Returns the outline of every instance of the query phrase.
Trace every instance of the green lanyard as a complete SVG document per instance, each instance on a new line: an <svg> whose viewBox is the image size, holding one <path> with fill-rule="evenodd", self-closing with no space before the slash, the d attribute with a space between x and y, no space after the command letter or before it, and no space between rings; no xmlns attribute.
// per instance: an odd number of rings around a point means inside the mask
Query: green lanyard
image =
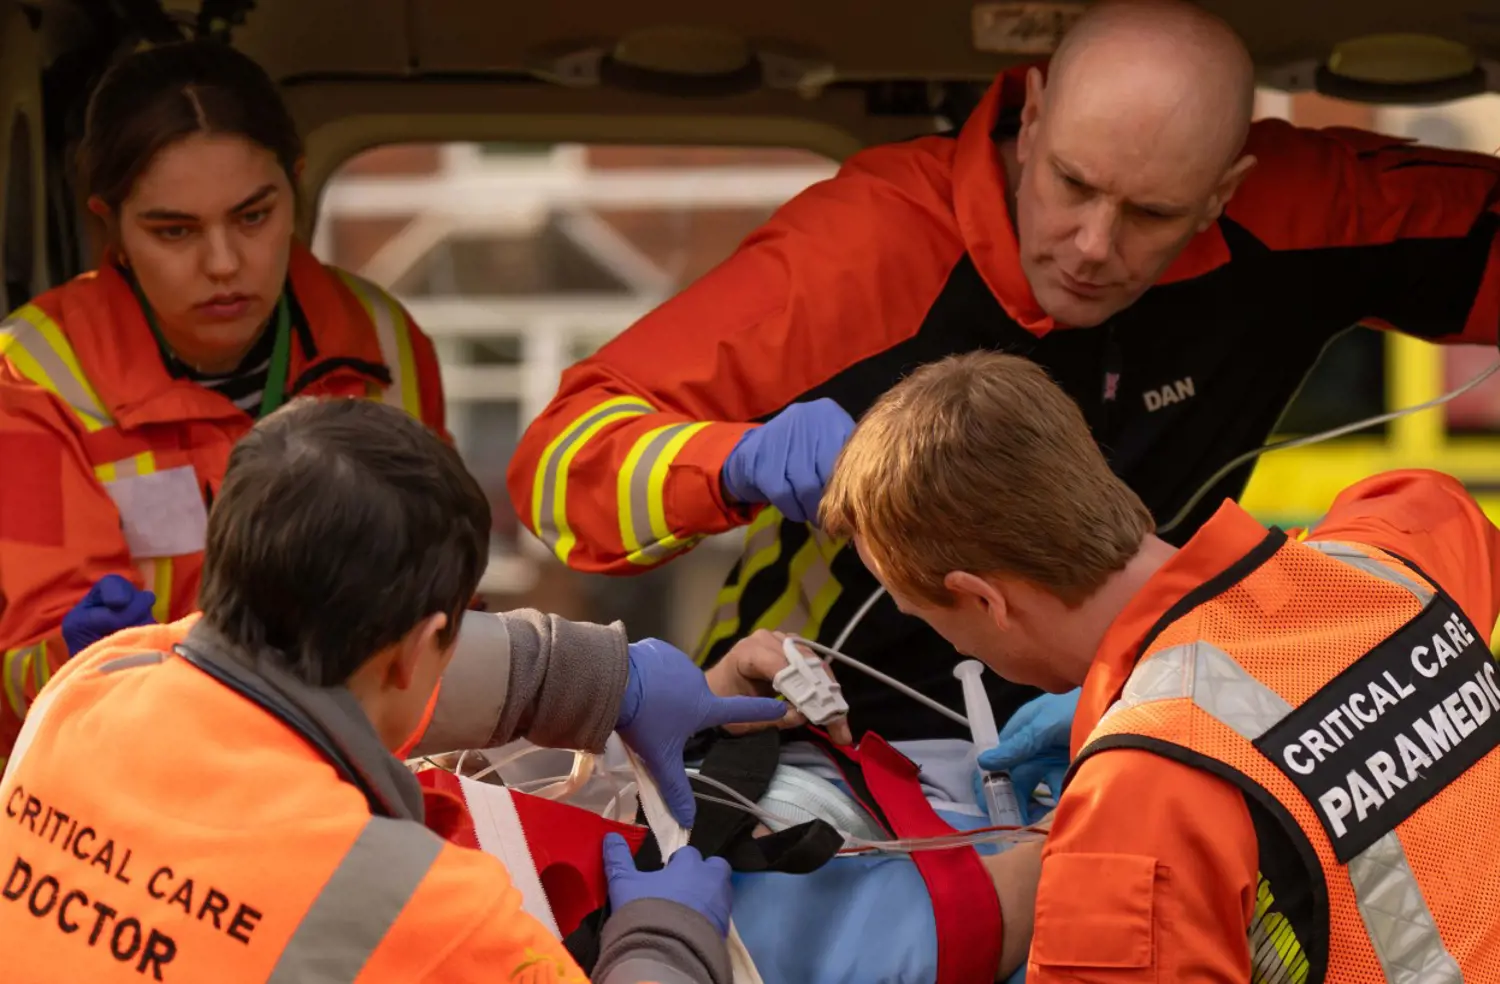
<svg viewBox="0 0 1500 984"><path fill-rule="evenodd" d="M291 334L291 315L287 295L284 290L278 299L276 314L275 336L268 374L257 419L264 417L283 405L290 358ZM171 355L172 351L156 322L154 311L133 277L128 277L150 329L164 352Z"/></svg>
<svg viewBox="0 0 1500 984"><path fill-rule="evenodd" d="M259 413L257 419L265 417L283 404L290 357L290 311L286 291L282 292L278 300L276 318L275 339Z"/></svg>

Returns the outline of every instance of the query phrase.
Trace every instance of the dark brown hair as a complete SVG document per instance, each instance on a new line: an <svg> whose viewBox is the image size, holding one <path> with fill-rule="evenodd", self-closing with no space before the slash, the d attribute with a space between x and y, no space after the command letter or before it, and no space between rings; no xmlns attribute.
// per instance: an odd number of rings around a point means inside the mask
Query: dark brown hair
<svg viewBox="0 0 1500 984"><path fill-rule="evenodd" d="M79 150L80 186L87 196L97 196L112 209L117 209L159 151L193 134L238 135L273 152L295 190L295 167L302 154L301 138L275 83L253 59L225 44L199 40L160 45L133 53L109 68L93 92L86 112L84 133Z"/></svg>
<svg viewBox="0 0 1500 984"><path fill-rule="evenodd" d="M1018 575L1072 605L1082 602L1131 560L1155 523L1139 497L1110 470L1076 403L1036 363L1015 355L980 352L950 357L921 368L887 392L865 415L841 453L820 507L823 530L834 537L857 535L880 576L899 593L943 607L953 602L944 580L949 572Z"/></svg>
<svg viewBox="0 0 1500 984"><path fill-rule="evenodd" d="M377 652L401 639L429 615L444 613L451 619L440 640L451 643L487 564L492 516L487 498L454 449L421 423L395 407L360 399L303 397L262 419L233 449L222 486L209 518L199 601L206 622L249 651L272 649L299 678L322 687L340 684Z"/></svg>

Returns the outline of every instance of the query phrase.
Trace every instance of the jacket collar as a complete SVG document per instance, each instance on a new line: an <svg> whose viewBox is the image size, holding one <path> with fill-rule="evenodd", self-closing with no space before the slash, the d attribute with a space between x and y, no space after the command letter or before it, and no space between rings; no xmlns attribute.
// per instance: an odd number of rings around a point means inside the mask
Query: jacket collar
<svg viewBox="0 0 1500 984"><path fill-rule="evenodd" d="M351 692L343 686L319 687L305 683L284 669L284 657L270 648L249 652L229 642L222 634L201 619L194 624L178 648L180 654L226 686L262 707L297 733L333 765L344 779L361 789L375 814L421 822L424 818L422 791L414 775L384 747L367 716Z"/></svg>
<svg viewBox="0 0 1500 984"><path fill-rule="evenodd" d="M116 267L111 255L98 268L58 290L59 310L51 312L68 339L82 371L113 420L126 429L153 423L244 418L244 413L224 397L190 381L174 378L160 359L158 345L129 282ZM388 382L389 373L363 307L335 282L335 276L299 242L294 242L288 272L291 288L305 316L310 331L294 333L287 391L289 397L301 391L338 392L341 384L355 393L368 382Z"/></svg>
<svg viewBox="0 0 1500 984"><path fill-rule="evenodd" d="M1119 696L1141 657L1141 651L1160 619L1191 592L1224 573L1264 541L1269 531L1234 502L1226 500L1209 520L1149 579L1108 627L1084 683L1071 734L1070 757L1075 757L1107 710Z"/></svg>
<svg viewBox="0 0 1500 984"><path fill-rule="evenodd" d="M1008 185L996 130L1001 112L1019 112L1025 101L1026 74L1033 66L1045 72L1045 65L1013 67L999 75L961 129L954 158L953 202L960 235L977 271L1009 316L1038 338L1060 327L1040 306L1022 270L1015 224L1007 203ZM1229 250L1217 223L1192 240L1159 281L1163 284L1198 277L1228 262Z"/></svg>

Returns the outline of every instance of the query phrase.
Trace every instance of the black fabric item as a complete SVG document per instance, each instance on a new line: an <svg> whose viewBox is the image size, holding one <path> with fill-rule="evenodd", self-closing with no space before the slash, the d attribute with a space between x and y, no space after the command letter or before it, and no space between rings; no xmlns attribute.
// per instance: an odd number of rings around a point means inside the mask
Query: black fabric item
<svg viewBox="0 0 1500 984"><path fill-rule="evenodd" d="M843 839L828 823L817 819L759 839L751 836L759 820L747 811L719 803L700 801L688 843L706 857L723 856L735 871L776 871L802 874L815 870L831 859L843 845ZM781 735L773 729L740 736L721 736L712 742L703 758L701 773L729 786L751 801L757 801L766 793L779 762ZM636 857L639 870L659 870L662 865L660 850L653 837L647 839ZM692 781L696 791L722 799L729 799L723 790L705 783Z"/></svg>
<svg viewBox="0 0 1500 984"><path fill-rule="evenodd" d="M723 856L734 871L803 874L816 870L833 858L843 846L843 838L830 824L818 819L758 839L752 835L758 820L748 812L732 807L700 800L688 843L706 857ZM700 772L729 786L751 801L757 801L767 792L779 761L782 734L772 729L738 737L717 733L693 744L706 747ZM599 957L601 932L608 914L608 906L591 913L561 942L585 972L591 972ZM654 838L649 836L635 856L639 871L661 870L662 864L660 849ZM723 791L705 783L694 783L695 790L723 799L729 798ZM644 815L638 815L636 822L645 825Z"/></svg>

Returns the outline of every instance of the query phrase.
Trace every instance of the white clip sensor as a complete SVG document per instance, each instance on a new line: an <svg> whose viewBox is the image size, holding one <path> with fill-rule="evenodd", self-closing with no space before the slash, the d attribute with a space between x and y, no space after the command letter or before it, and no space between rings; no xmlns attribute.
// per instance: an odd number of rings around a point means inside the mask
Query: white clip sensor
<svg viewBox="0 0 1500 984"><path fill-rule="evenodd" d="M776 674L772 681L772 686L814 725L823 726L844 719L850 709L841 694L841 687L825 670L821 660L809 661L791 637L783 642L783 649L789 665Z"/></svg>

